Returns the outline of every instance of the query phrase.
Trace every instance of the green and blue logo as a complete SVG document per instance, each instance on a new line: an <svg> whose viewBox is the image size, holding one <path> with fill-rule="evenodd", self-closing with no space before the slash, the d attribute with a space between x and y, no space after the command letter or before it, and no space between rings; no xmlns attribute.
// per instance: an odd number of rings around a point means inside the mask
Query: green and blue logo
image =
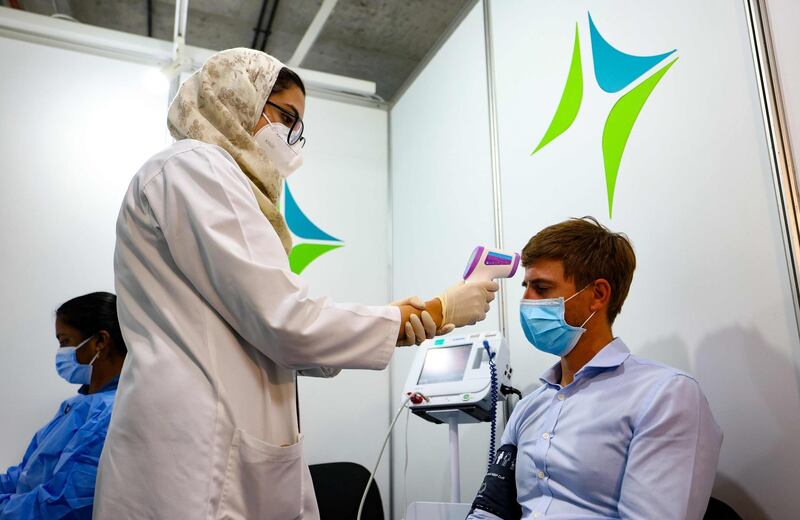
<svg viewBox="0 0 800 520"><path fill-rule="evenodd" d="M612 217L614 193L623 154L634 124L651 93L662 78L678 58L674 58L620 97L614 105L607 117L602 136L602 146L609 213ZM602 90L611 94L619 92L640 79L649 71L675 53L675 49L661 54L649 56L637 56L625 53L612 46L599 32L590 14L588 16L595 79ZM578 26L576 22L572 57L566 83L559 103L549 127L531 155L536 153L570 128L577 118L582 101L584 85Z"/></svg>
<svg viewBox="0 0 800 520"><path fill-rule="evenodd" d="M323 231L307 217L301 209L292 193L288 183L285 183L284 204L284 217L291 233L298 237L307 241L294 245L289 255L290 268L294 273L299 274L314 261L326 253L344 246L343 242Z"/></svg>

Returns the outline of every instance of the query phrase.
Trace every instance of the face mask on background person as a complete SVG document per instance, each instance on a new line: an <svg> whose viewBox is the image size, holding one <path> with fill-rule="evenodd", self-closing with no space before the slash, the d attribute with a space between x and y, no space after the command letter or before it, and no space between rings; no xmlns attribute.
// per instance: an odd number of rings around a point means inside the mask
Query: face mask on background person
<svg viewBox="0 0 800 520"><path fill-rule="evenodd" d="M534 300L522 299L520 305L520 318L522 327L528 341L539 350L562 357L567 355L575 346L585 331L584 325L595 315L596 311L589 316L579 328L565 322L565 303L582 292L585 287L565 300L564 297Z"/></svg>
<svg viewBox="0 0 800 520"><path fill-rule="evenodd" d="M61 377L69 383L85 385L91 383L92 369L92 365L99 355L99 350L95 355L90 362L86 365L79 363L77 359L77 350L84 346L94 335L91 335L75 347L61 347L57 350L55 361L56 370Z"/></svg>

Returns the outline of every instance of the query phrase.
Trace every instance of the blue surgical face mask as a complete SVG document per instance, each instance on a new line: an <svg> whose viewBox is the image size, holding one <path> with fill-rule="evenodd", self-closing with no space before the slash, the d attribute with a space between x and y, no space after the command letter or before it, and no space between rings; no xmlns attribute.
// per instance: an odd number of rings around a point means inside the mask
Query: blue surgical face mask
<svg viewBox="0 0 800 520"><path fill-rule="evenodd" d="M61 347L56 351L55 365L57 373L69 383L85 385L91 383L92 369L92 365L99 355L99 350L87 366L78 362L76 354L77 350L84 346L93 336L92 335L74 347Z"/></svg>
<svg viewBox="0 0 800 520"><path fill-rule="evenodd" d="M569 325L565 320L565 303L582 292L586 287L565 300L563 297L557 298L533 300L522 299L520 305L520 316L522 328L529 342L539 350L562 357L566 356L575 346L586 329L582 327L597 313L592 313L580 327Z"/></svg>

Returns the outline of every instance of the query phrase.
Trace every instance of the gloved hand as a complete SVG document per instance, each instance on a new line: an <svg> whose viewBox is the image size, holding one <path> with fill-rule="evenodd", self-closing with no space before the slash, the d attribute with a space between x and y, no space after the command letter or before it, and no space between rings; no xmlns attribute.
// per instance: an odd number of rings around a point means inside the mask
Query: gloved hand
<svg viewBox="0 0 800 520"><path fill-rule="evenodd" d="M397 346L421 345L427 339L433 338L437 333L437 329L436 324L430 314L426 311L422 311L420 315L412 314L405 325L405 339L398 342Z"/></svg>
<svg viewBox="0 0 800 520"><path fill-rule="evenodd" d="M448 334L453 331L457 327L452 323L445 323L435 332L436 336L439 336Z"/></svg>
<svg viewBox="0 0 800 520"><path fill-rule="evenodd" d="M443 323L457 327L474 324L485 319L487 313L490 309L490 304L494 299L499 288L498 284L493 281L467 282L461 281L445 291L439 298L442 303Z"/></svg>
<svg viewBox="0 0 800 520"><path fill-rule="evenodd" d="M409 318L404 325L405 337L397 342L397 346L402 346L419 345L427 339L433 338L437 332L437 326L430 314L425 310L425 303L418 297L412 297L390 303L390 305L401 307L405 305L411 306L422 311L420 315L415 314L411 314Z"/></svg>

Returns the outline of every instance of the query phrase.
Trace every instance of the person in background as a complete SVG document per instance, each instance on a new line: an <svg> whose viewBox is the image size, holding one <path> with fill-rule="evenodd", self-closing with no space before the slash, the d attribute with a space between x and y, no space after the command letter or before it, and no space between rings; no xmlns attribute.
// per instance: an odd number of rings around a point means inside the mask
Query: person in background
<svg viewBox="0 0 800 520"><path fill-rule="evenodd" d="M9 468L0 478L0 520L60 519L75 520L92 518L96 472L111 416L118 379L127 353L117 318L115 294L97 292L71 299L56 310L55 333L60 346L56 351L55 368L58 375L70 383L79 385L78 394L62 402L55 417L34 435L20 464Z"/></svg>
<svg viewBox="0 0 800 520"><path fill-rule="evenodd" d="M472 506L469 520L561 519L597 518L616 519L700 520L705 513L714 481L723 436L698 382L688 373L632 355L623 341L612 333L612 324L621 311L632 281L637 258L627 237L610 231L590 217L570 220L548 227L531 238L522 253L524 295L519 309L522 329L533 348L560 358L541 378L542 385L517 404L506 426L498 453Z"/></svg>

